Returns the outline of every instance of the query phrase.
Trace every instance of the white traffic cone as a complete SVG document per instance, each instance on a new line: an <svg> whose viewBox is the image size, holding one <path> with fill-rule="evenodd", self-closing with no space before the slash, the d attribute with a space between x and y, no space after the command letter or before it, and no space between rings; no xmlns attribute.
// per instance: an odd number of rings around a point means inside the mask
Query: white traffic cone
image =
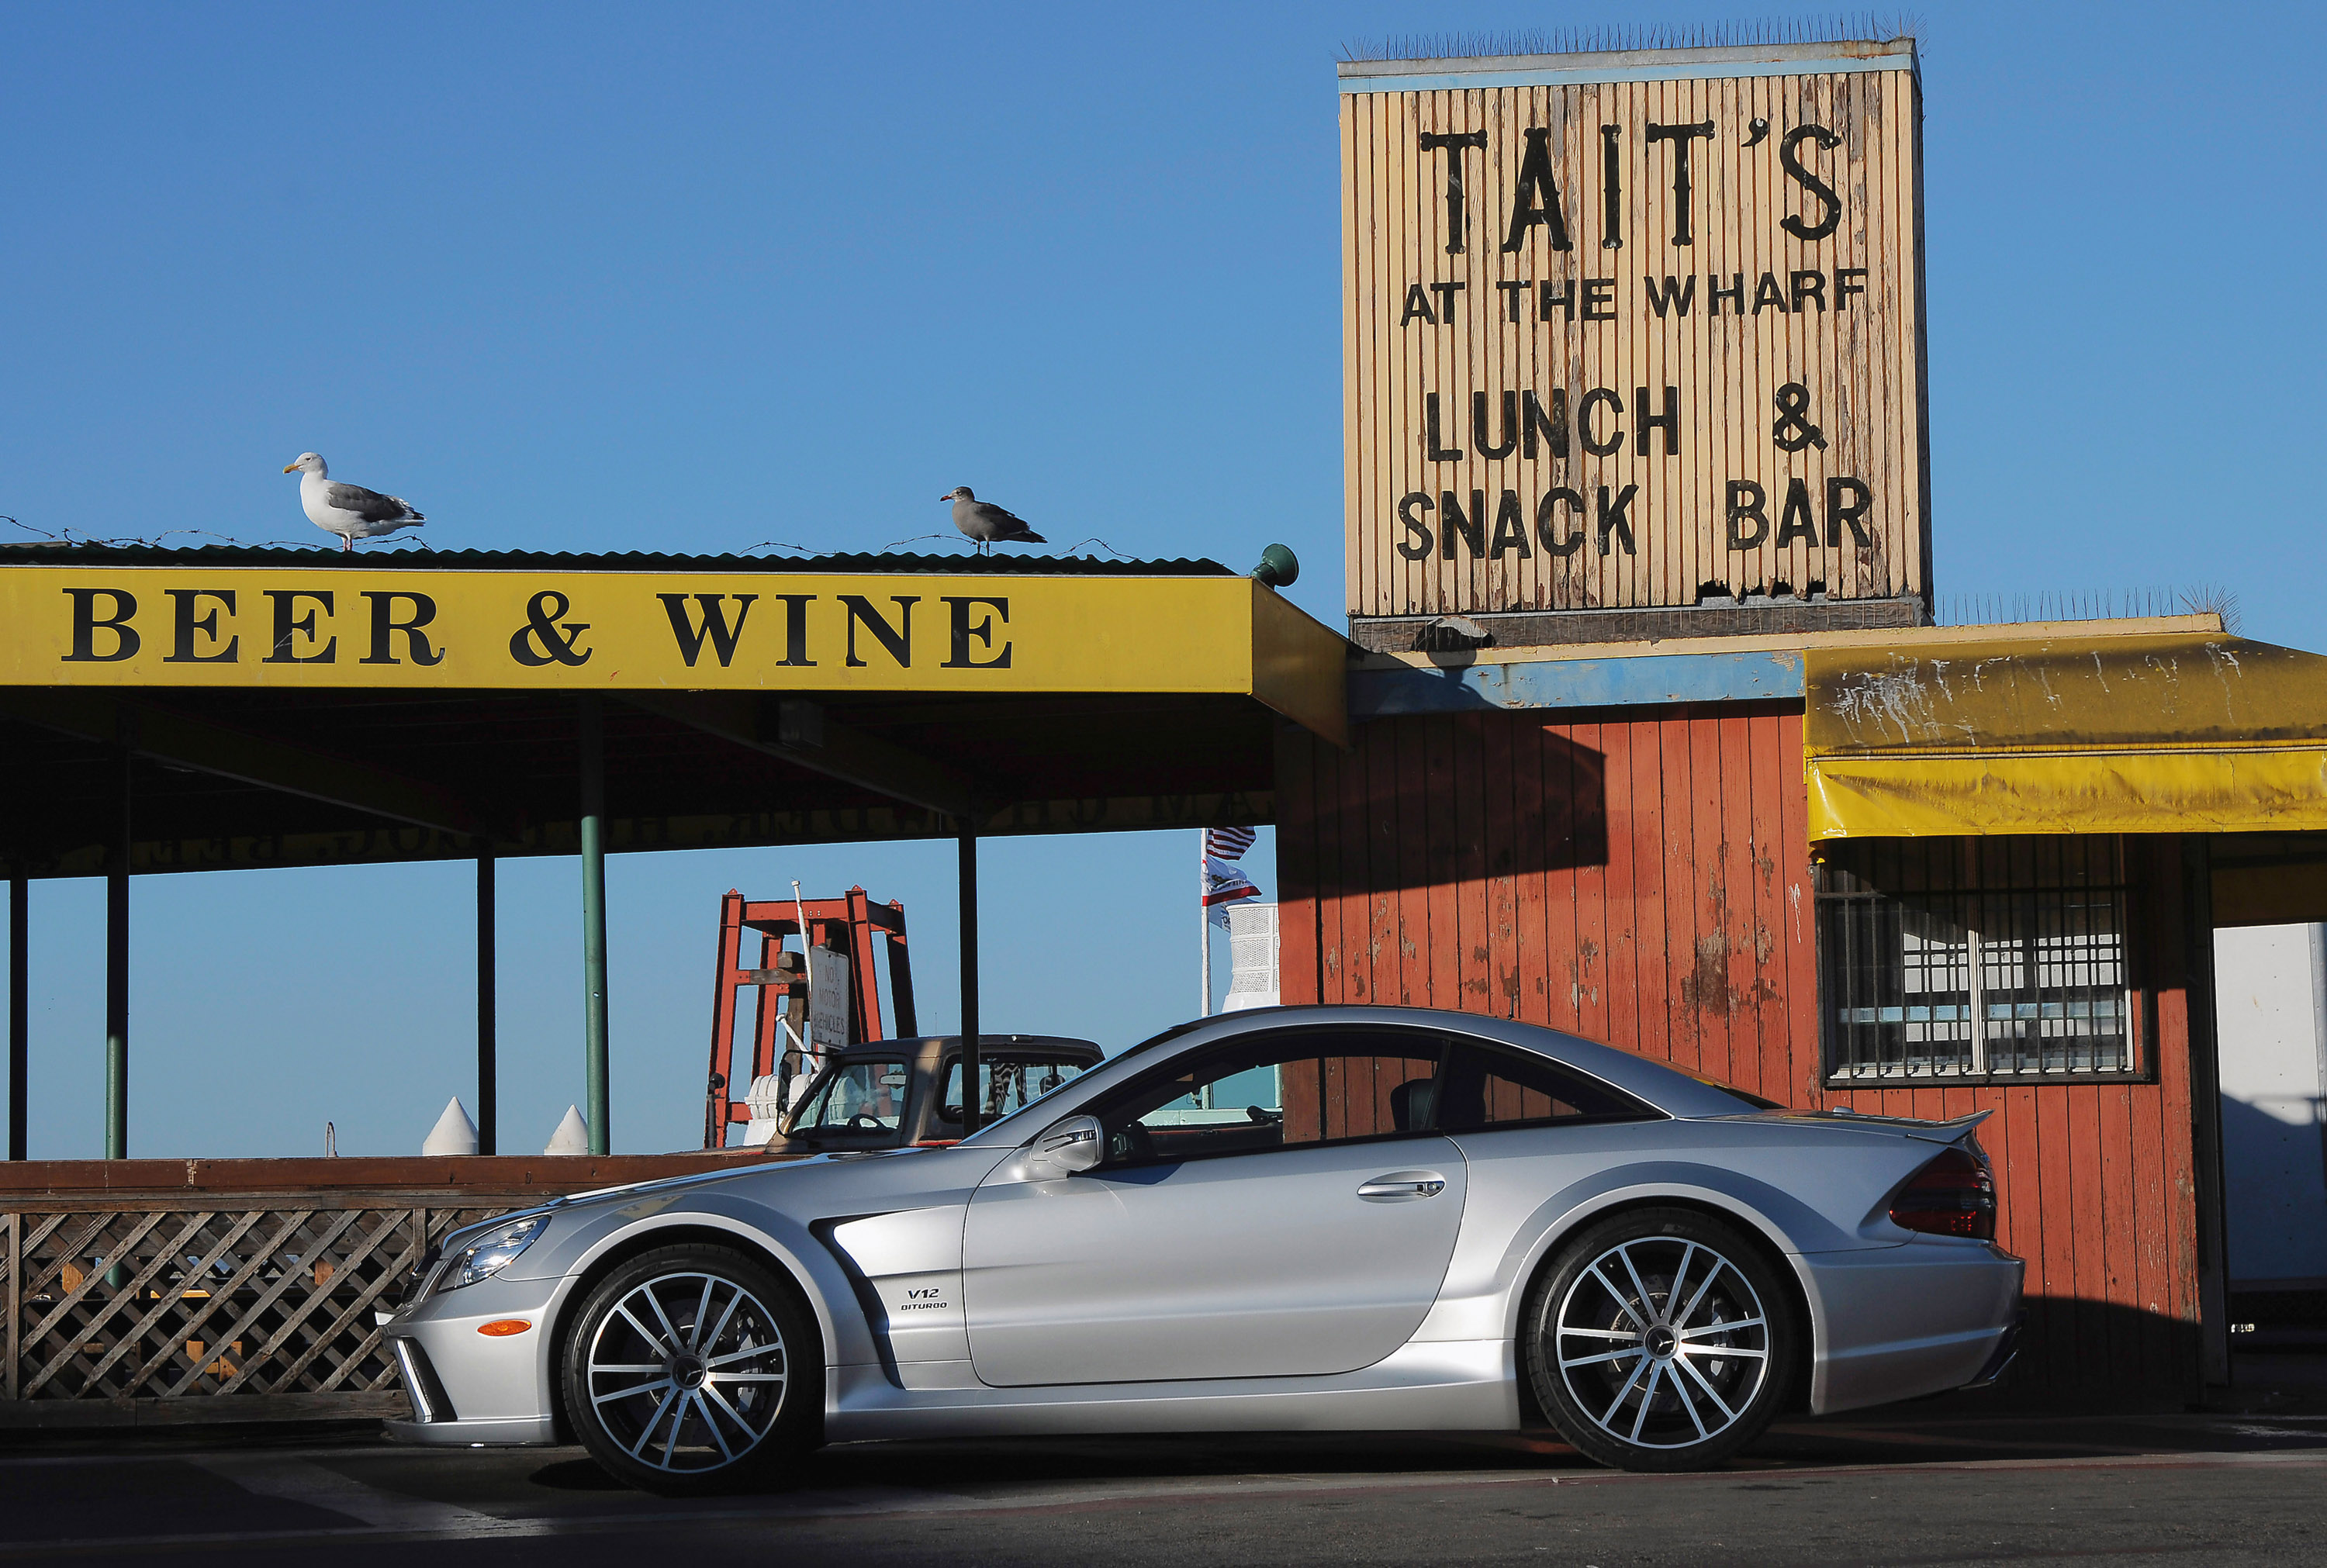
<svg viewBox="0 0 2327 1568"><path fill-rule="evenodd" d="M547 1155L586 1155L591 1152L588 1127L576 1106L569 1105L568 1109L544 1151Z"/></svg>
<svg viewBox="0 0 2327 1568"><path fill-rule="evenodd" d="M454 1097L423 1143L421 1153L424 1156L473 1155L478 1153L479 1140L478 1129L464 1109L459 1098Z"/></svg>

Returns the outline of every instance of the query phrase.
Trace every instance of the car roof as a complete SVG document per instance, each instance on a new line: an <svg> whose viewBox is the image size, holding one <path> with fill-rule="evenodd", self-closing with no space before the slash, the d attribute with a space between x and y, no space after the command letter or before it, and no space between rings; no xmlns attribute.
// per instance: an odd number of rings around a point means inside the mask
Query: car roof
<svg viewBox="0 0 2327 1568"><path fill-rule="evenodd" d="M1071 1037L1017 1034L980 1034L979 1051L1040 1052L1089 1064L1103 1059L1104 1050L1094 1041ZM917 1056L930 1047L939 1047L949 1054L958 1050L959 1036L919 1036L855 1043L827 1051L827 1060L845 1060L863 1057Z"/></svg>
<svg viewBox="0 0 2327 1568"><path fill-rule="evenodd" d="M1312 1004L1248 1009L1182 1024L1145 1043L1120 1052L1064 1092L1064 1106L1079 1104L1095 1095L1104 1095L1160 1061L1173 1059L1181 1051L1201 1050L1248 1031L1341 1024L1425 1029L1468 1036L1547 1057L1599 1078L1670 1115L1684 1117L1729 1116L1756 1113L1757 1106L1724 1087L1667 1064L1545 1026L1452 1011L1367 1004ZM991 1128L981 1128L969 1141L985 1139Z"/></svg>
<svg viewBox="0 0 2327 1568"><path fill-rule="evenodd" d="M1597 1078L1674 1116L1731 1115L1753 1112L1760 1106L1724 1086L1674 1065L1544 1025L1454 1011L1374 1004L1328 1004L1254 1009L1233 1016L1280 1025L1349 1023L1443 1030L1546 1056Z"/></svg>

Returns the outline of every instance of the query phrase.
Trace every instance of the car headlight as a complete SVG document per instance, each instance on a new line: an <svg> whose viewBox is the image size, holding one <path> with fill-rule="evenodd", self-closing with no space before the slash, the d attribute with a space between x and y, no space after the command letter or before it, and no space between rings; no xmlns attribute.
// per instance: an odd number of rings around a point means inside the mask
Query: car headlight
<svg viewBox="0 0 2327 1568"><path fill-rule="evenodd" d="M550 1216L538 1215L486 1231L453 1255L441 1274L440 1292L478 1283L497 1274L517 1259L546 1228Z"/></svg>

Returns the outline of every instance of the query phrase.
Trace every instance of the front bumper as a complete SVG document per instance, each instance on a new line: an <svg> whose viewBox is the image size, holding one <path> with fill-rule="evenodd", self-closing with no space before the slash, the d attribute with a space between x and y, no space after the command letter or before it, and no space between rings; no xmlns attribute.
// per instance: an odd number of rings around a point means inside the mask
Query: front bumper
<svg viewBox="0 0 2327 1568"><path fill-rule="evenodd" d="M1821 1414L1958 1389L2000 1374L2021 1317L2024 1263L1988 1243L1925 1237L1895 1247L1807 1255L1799 1259L1820 1318L1819 1353L1812 1376L1810 1410Z"/></svg>
<svg viewBox="0 0 2327 1568"><path fill-rule="evenodd" d="M413 1418L384 1423L391 1439L430 1445L516 1445L556 1442L551 1329L567 1282L561 1279L510 1280L496 1277L455 1291L432 1293L393 1315L381 1330L414 1408ZM488 1336L478 1332L483 1324L514 1319L534 1325L522 1334Z"/></svg>

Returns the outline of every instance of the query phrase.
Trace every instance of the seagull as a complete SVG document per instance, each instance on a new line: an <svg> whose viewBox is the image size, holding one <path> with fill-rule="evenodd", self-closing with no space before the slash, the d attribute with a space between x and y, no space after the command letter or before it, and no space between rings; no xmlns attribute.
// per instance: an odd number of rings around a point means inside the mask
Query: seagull
<svg viewBox="0 0 2327 1568"><path fill-rule="evenodd" d="M952 501L952 521L966 537L977 541L978 553L985 554L990 542L1047 543L1043 537L1032 531L1029 525L1011 512L996 505L978 501L968 486L959 486L939 499Z"/></svg>
<svg viewBox="0 0 2327 1568"><path fill-rule="evenodd" d="M359 486L329 481L326 461L315 452L304 453L282 471L302 472L300 490L303 508L313 525L341 537L344 549L352 551L356 539L386 535L405 527L422 526L425 518L400 498L384 495Z"/></svg>

